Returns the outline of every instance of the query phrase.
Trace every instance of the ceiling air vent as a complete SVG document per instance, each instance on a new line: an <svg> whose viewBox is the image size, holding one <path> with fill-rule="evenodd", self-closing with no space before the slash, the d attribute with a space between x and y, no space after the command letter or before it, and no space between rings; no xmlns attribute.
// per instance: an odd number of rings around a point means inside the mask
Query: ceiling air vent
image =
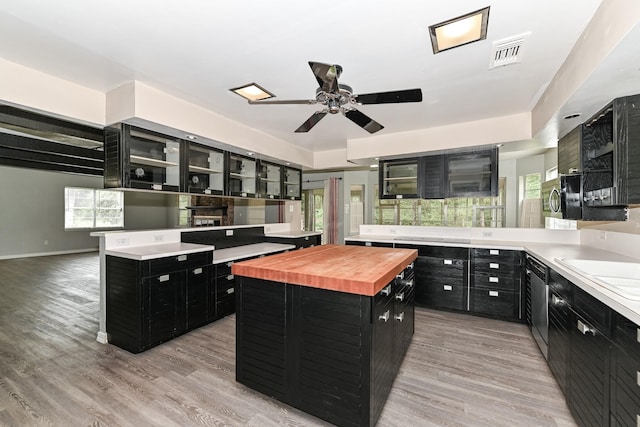
<svg viewBox="0 0 640 427"><path fill-rule="evenodd" d="M521 62L524 45L524 43L531 33L524 33L519 35L496 41L493 42L489 69L493 69L499 67Z"/></svg>

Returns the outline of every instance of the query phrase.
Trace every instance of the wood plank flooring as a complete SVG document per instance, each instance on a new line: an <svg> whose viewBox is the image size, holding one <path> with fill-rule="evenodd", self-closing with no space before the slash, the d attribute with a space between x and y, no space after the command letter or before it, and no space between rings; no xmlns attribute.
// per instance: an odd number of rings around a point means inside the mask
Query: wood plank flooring
<svg viewBox="0 0 640 427"><path fill-rule="evenodd" d="M235 316L230 316L139 355L133 355L114 346L97 344L99 276L97 253L0 260L0 426L297 426L327 426L325 422L252 391L235 382ZM575 426L560 391L526 326L464 315L419 309L416 313L416 333L378 424L386 426Z"/></svg>

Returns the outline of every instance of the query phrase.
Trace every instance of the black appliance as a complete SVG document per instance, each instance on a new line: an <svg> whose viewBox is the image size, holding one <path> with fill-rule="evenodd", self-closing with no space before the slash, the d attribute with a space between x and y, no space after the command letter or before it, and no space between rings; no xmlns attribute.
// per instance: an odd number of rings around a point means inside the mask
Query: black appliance
<svg viewBox="0 0 640 427"><path fill-rule="evenodd" d="M582 174L567 174L565 175L560 175L560 206L562 213L562 218L576 220L582 219Z"/></svg>
<svg viewBox="0 0 640 427"><path fill-rule="evenodd" d="M532 327L531 332L543 355L547 360L548 356L548 327L549 323L548 314L548 282L547 280L549 271L547 266L531 256L527 256L526 263L526 271L530 286L532 314Z"/></svg>

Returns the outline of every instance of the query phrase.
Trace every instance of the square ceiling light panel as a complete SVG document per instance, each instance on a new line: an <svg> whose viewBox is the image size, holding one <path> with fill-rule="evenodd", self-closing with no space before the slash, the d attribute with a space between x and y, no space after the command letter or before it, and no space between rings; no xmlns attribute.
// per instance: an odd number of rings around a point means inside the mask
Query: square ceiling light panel
<svg viewBox="0 0 640 427"><path fill-rule="evenodd" d="M490 6L486 8L430 26L429 30L434 54L450 49L480 40L486 39Z"/></svg>
<svg viewBox="0 0 640 427"><path fill-rule="evenodd" d="M237 88L230 89L231 91L244 98L250 101L256 101L268 99L276 96L255 83L250 83Z"/></svg>

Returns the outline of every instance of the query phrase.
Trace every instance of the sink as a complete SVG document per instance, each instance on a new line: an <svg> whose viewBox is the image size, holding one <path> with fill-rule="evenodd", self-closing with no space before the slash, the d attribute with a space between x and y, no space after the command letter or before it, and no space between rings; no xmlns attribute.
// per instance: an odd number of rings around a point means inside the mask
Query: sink
<svg viewBox="0 0 640 427"><path fill-rule="evenodd" d="M587 277L597 284L627 299L640 301L640 262L629 262L609 261L578 259L564 259L556 258L557 262L583 276Z"/></svg>

